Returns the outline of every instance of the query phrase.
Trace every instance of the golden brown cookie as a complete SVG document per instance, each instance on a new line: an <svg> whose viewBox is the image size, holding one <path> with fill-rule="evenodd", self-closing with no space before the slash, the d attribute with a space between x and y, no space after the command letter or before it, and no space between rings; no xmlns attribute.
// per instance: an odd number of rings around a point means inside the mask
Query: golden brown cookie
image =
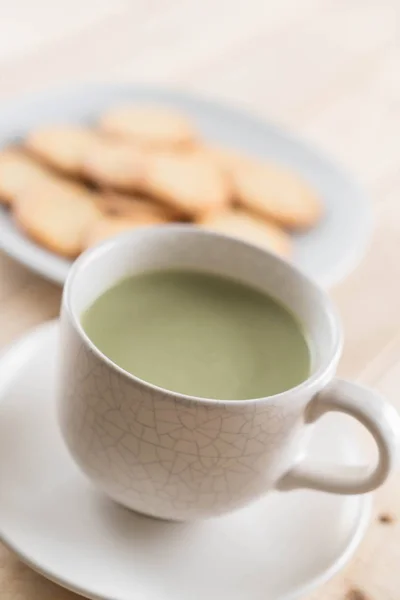
<svg viewBox="0 0 400 600"><path fill-rule="evenodd" d="M94 202L92 195L79 185L69 184L62 181L41 182L26 189L14 200L14 216L17 224L34 240L41 245L56 253L69 258L74 258L82 251L84 237L90 223L101 217L101 213Z"/></svg>
<svg viewBox="0 0 400 600"><path fill-rule="evenodd" d="M235 168L243 166L247 162L251 163L251 158L240 151L234 150L225 146L211 145L207 145L202 148L202 151L208 154L209 158L213 161L230 176Z"/></svg>
<svg viewBox="0 0 400 600"><path fill-rule="evenodd" d="M152 148L180 148L191 145L197 137L194 128L188 119L180 113L167 107L139 105L126 105L112 108L101 117L99 125L104 132L132 140L137 143Z"/></svg>
<svg viewBox="0 0 400 600"><path fill-rule="evenodd" d="M16 149L6 149L0 153L0 202L6 205L12 205L15 198L24 188L33 184L41 179L50 178L50 174L46 172L43 168L28 156Z"/></svg>
<svg viewBox="0 0 400 600"><path fill-rule="evenodd" d="M234 183L236 195L242 205L264 216L272 219L285 227L292 229L306 229L316 224L322 215L322 205L316 194L309 185L293 172L275 165L264 163L247 163L236 169L234 175Z"/></svg>
<svg viewBox="0 0 400 600"><path fill-rule="evenodd" d="M39 128L33 131L28 135L25 141L26 148L34 155L50 166L66 174L73 176L80 176L83 157L89 152L91 147L97 145L99 136L96 133L85 127L76 125L56 125Z"/></svg>
<svg viewBox="0 0 400 600"><path fill-rule="evenodd" d="M154 152L147 157L145 178L142 185L142 192L153 197L190 217L200 216L206 213L221 209L230 202L230 188L224 175L219 168L212 163L208 158L197 152L192 153Z"/></svg>
<svg viewBox="0 0 400 600"><path fill-rule="evenodd" d="M153 202L146 198L113 192L106 192L97 194L97 203L99 207L105 214L110 215L135 218L139 216L157 219L165 222L177 220L178 216L176 212L166 206Z"/></svg>
<svg viewBox="0 0 400 600"><path fill-rule="evenodd" d="M118 234L141 226L150 225L157 225L165 223L164 221L140 215L136 217L105 216L91 223L86 233L84 244L86 248L90 247Z"/></svg>
<svg viewBox="0 0 400 600"><path fill-rule="evenodd" d="M143 151L131 144L125 142L113 140L104 140L91 147L82 160L82 173L89 179L101 187L124 191L134 192L138 187L143 177L143 164L144 156Z"/></svg>
<svg viewBox="0 0 400 600"><path fill-rule="evenodd" d="M227 209L217 214L211 215L200 221L199 225L211 230L244 240L272 251L284 257L290 256L292 247L290 237L287 233L274 223L257 217L240 208L236 209Z"/></svg>
<svg viewBox="0 0 400 600"><path fill-rule="evenodd" d="M211 159L215 161L230 179L235 197L243 206L277 222L283 226L292 229L306 229L316 224L322 215L322 203L312 188L299 176L295 172L281 166L255 159L241 152L220 146L209 146L207 150Z"/></svg>

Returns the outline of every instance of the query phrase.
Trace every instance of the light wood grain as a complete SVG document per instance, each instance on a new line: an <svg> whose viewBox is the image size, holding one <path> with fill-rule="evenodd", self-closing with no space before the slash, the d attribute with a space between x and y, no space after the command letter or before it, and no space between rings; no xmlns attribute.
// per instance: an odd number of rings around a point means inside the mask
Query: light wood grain
<svg viewBox="0 0 400 600"><path fill-rule="evenodd" d="M347 167L363 183L376 205L376 226L373 240L360 267L332 293L345 325L346 343L339 373L375 386L400 409L400 27L400 3L396 0L284 0L270 4L259 0L174 0L101 1L58 2L58 10L46 0L36 0L34 12L29 0L0 5L0 100L53 84L65 84L74 80L119 80L160 82L200 92L243 106L294 129ZM374 516L367 535L353 560L340 574L309 598L313 600L340 600L349 597L350 590L362 590L368 600L400 600L400 477L399 473L376 495ZM58 314L61 291L0 254L0 342L3 346L32 326ZM0 546L0 597L4 600L65 600L77 597L53 585L20 563L6 548ZM394 523L382 524L377 517L384 512L394 516Z"/></svg>

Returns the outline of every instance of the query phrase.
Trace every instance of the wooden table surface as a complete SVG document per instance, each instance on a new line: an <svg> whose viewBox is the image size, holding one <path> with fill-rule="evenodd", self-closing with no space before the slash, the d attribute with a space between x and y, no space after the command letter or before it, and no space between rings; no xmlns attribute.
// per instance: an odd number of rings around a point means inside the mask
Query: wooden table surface
<svg viewBox="0 0 400 600"><path fill-rule="evenodd" d="M344 322L346 341L339 374L375 386L400 408L400 11L399 0L282 0L275 2L258 0L126 0L16 0L0 3L0 101L51 85L80 80L154 82L196 91L242 106L294 130L346 166L368 191L376 207L376 224L374 238L359 268L331 292ZM376 495L374 516L367 534L351 563L338 575L311 596L309 600L400 600L400 472ZM34 325L58 314L61 289L39 278L0 253L0 346L6 345ZM0 596L2 600L71 600L78 597L46 581L21 563L4 548L0 546ZM382 523L378 516L389 515L391 523Z"/></svg>

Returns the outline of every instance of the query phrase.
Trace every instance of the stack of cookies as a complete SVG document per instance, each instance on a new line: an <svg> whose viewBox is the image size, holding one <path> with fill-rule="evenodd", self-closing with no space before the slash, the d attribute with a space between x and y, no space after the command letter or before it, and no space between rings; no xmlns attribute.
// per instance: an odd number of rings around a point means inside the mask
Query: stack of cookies
<svg viewBox="0 0 400 600"><path fill-rule="evenodd" d="M321 202L310 186L294 173L282 167L255 159L230 149L213 146L201 138L192 122L183 115L166 107L130 105L112 108L104 113L93 128L73 124L42 127L30 132L21 145L5 148L0 154L0 202L10 209L17 225L37 243L62 256L74 258L87 248L113 235L139 226L184 221L258 244L286 257L292 252L290 232L310 228L318 222L322 213Z"/></svg>

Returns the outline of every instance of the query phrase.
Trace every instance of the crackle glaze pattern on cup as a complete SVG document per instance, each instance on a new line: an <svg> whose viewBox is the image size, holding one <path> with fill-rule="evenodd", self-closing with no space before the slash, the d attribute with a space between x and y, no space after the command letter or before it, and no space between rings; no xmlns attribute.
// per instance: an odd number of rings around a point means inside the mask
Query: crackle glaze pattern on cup
<svg viewBox="0 0 400 600"><path fill-rule="evenodd" d="M148 514L170 519L188 519L219 514L233 509L266 492L286 470L304 441L304 409L319 387L332 377L335 361L315 381L270 399L226 402L191 398L165 391L129 375L106 359L87 339L76 318L101 293L122 277L148 269L181 268L201 269L230 276L269 292L296 310L313 342L315 372L339 344L319 293L305 284L302 277L285 264L246 244L183 227L145 228L133 237L127 235L107 244L80 260L71 276L74 285L66 288L61 318L62 338L62 377L59 409L61 428L69 449L85 473L111 497L128 507Z"/></svg>
<svg viewBox="0 0 400 600"><path fill-rule="evenodd" d="M74 456L85 472L117 501L136 510L167 518L191 518L219 513L236 508L268 490L288 466L292 448L303 425L302 413L309 398L309 393L301 394L289 404L280 401L237 403L202 403L147 388L139 382L129 380L122 374L114 372L83 344L74 333L65 342L69 344L71 358L64 373L67 382L71 382L62 406L62 419L64 436Z"/></svg>

